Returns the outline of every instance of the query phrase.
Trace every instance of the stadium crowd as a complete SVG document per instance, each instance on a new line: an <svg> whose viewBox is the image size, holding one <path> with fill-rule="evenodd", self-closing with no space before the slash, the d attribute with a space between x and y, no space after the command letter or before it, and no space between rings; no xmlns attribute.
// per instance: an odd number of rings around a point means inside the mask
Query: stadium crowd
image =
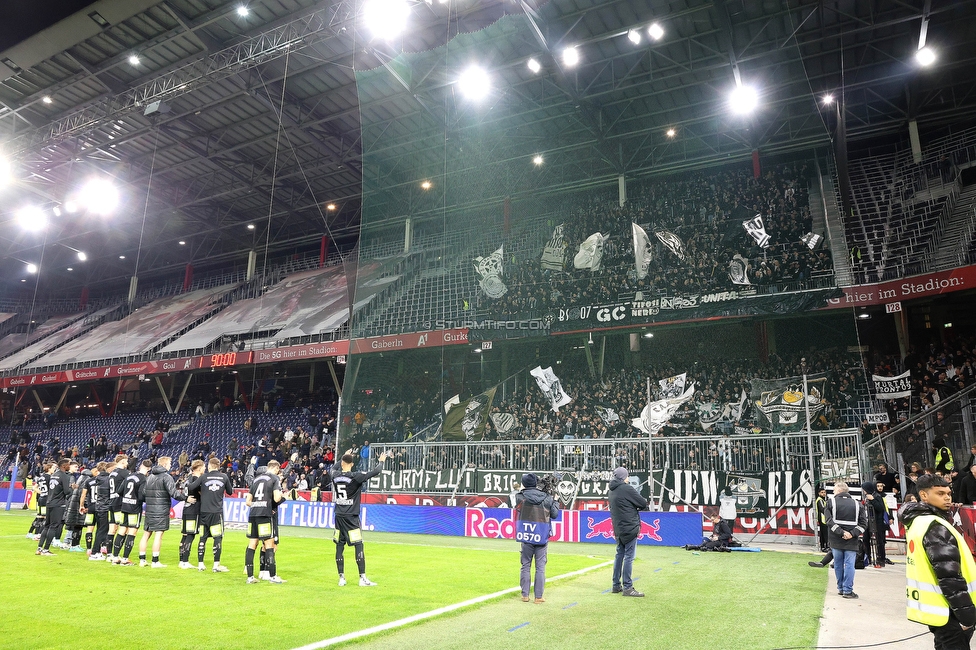
<svg viewBox="0 0 976 650"><path fill-rule="evenodd" d="M508 257L505 269L506 294L496 300L478 299L486 308L511 317L523 317L538 311L570 305L604 304L641 292L645 298L661 295L695 294L736 289L729 276L729 263L737 253L748 260L748 276L752 285L801 285L815 274L827 274L833 269L829 251L821 247L811 250L800 240L812 229L807 186L813 174L806 165L783 165L754 178L751 170L741 169L635 183L628 191L628 200L623 207L610 195L578 199L566 207L563 234L567 254L563 272L544 269L535 250ZM573 258L581 242L597 231L611 238L604 243L602 268L595 272L573 268ZM646 279L636 278L631 222L644 226L656 248ZM742 220L760 214L771 243L764 250L743 229ZM674 233L683 242L684 261L658 243L652 232L660 229Z"/></svg>

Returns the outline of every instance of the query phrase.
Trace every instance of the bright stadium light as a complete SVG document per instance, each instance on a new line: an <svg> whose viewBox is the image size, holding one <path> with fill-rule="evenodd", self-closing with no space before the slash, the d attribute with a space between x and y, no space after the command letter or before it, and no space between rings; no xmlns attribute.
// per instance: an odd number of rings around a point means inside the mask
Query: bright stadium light
<svg viewBox="0 0 976 650"><path fill-rule="evenodd" d="M432 185L432 183L428 180L426 180L421 183L421 187L423 190L427 190L431 189Z"/></svg>
<svg viewBox="0 0 976 650"><path fill-rule="evenodd" d="M756 91L753 87L746 85L740 85L733 90L729 97L729 104L732 111L737 114L744 115L748 114L754 111L758 105L758 95Z"/></svg>
<svg viewBox="0 0 976 650"><path fill-rule="evenodd" d="M97 178L88 181L81 189L77 198L86 210L94 214L105 215L111 214L117 206L119 201L119 192L108 180Z"/></svg>
<svg viewBox="0 0 976 650"><path fill-rule="evenodd" d="M36 264L32 263L28 263L26 266L26 271L30 274L36 274L38 271L38 267Z"/></svg>
<svg viewBox="0 0 976 650"><path fill-rule="evenodd" d="M576 47L568 47L563 50L562 56L564 64L570 67L576 66L579 61L579 53Z"/></svg>
<svg viewBox="0 0 976 650"><path fill-rule="evenodd" d="M822 101L823 105L829 105L833 104L834 100L834 96L830 93L828 93L823 96Z"/></svg>
<svg viewBox="0 0 976 650"><path fill-rule="evenodd" d="M676 135L676 130L673 128L669 128L666 132L667 137L670 138L674 138Z"/></svg>
<svg viewBox="0 0 976 650"><path fill-rule="evenodd" d="M915 55L916 59L920 66L927 67L933 64L936 59L936 55L933 49L926 46L918 50Z"/></svg>
<svg viewBox="0 0 976 650"><path fill-rule="evenodd" d="M459 87L462 93L468 98L474 100L479 100L485 97L488 93L490 89L490 80L488 74L481 68L477 66L472 66L463 72L458 82Z"/></svg>
<svg viewBox="0 0 976 650"><path fill-rule="evenodd" d="M537 74L541 69L541 64L535 58L531 58L527 61L527 65L530 71Z"/></svg>
<svg viewBox="0 0 976 650"><path fill-rule="evenodd" d="M77 257L79 261L86 261L87 259L87 254L82 251L78 251L77 253Z"/></svg>
<svg viewBox="0 0 976 650"><path fill-rule="evenodd" d="M533 163L537 166L541 166L544 162L543 156L540 154L536 154L533 159Z"/></svg>
<svg viewBox="0 0 976 650"><path fill-rule="evenodd" d="M655 22L650 25L648 29L648 33L651 38L656 41L661 40L663 37L665 32L664 31L660 24Z"/></svg>
<svg viewBox="0 0 976 650"><path fill-rule="evenodd" d="M130 65L134 66L138 66L141 61L140 57L136 54L129 54L128 61Z"/></svg>
<svg viewBox="0 0 976 650"><path fill-rule="evenodd" d="M50 96L44 96L41 101L45 104L50 104L54 101L53 100Z"/></svg>
<svg viewBox="0 0 976 650"><path fill-rule="evenodd" d="M38 232L44 229L47 225L47 217L43 210L35 206L26 206L17 211L16 216L17 224L24 230L30 232Z"/></svg>
<svg viewBox="0 0 976 650"><path fill-rule="evenodd" d="M181 246L187 245L185 244L187 243L183 240L181 240L177 243Z"/></svg>
<svg viewBox="0 0 976 650"><path fill-rule="evenodd" d="M241 17L246 17L249 15L249 11L248 7L244 5L240 5L236 10L237 15Z"/></svg>
<svg viewBox="0 0 976 650"><path fill-rule="evenodd" d="M635 45L639 44L641 40L640 32L634 29L630 29L627 35L628 39Z"/></svg>
<svg viewBox="0 0 976 650"><path fill-rule="evenodd" d="M247 227L248 230L253 230L255 229L255 225L253 224L248 224Z"/></svg>
<svg viewBox="0 0 976 650"><path fill-rule="evenodd" d="M365 24L375 37L387 40L395 38L406 28L410 12L409 6L405 0L368 0L364 7L363 14Z"/></svg>

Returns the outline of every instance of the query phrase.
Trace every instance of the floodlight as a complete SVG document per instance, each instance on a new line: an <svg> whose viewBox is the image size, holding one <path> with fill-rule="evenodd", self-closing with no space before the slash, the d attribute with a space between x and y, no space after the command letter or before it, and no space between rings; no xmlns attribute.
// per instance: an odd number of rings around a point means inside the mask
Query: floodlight
<svg viewBox="0 0 976 650"><path fill-rule="evenodd" d="M121 255L120 254L119 259L122 260L126 259L125 255Z"/></svg>
<svg viewBox="0 0 976 650"><path fill-rule="evenodd" d="M102 215L107 215L114 211L119 201L119 192L108 180L100 178L90 179L79 192L78 198L83 206L91 213Z"/></svg>
<svg viewBox="0 0 976 650"><path fill-rule="evenodd" d="M53 213L56 217L60 217L62 214L60 207L56 206L51 209Z"/></svg>
<svg viewBox="0 0 976 650"><path fill-rule="evenodd" d="M253 230L255 229L255 225L253 224L248 224L247 227L248 230Z"/></svg>
<svg viewBox="0 0 976 650"><path fill-rule="evenodd" d="M45 104L50 104L54 101L53 100L50 96L44 96L41 101Z"/></svg>
<svg viewBox="0 0 976 650"><path fill-rule="evenodd" d="M627 37L632 43L636 45L640 43L641 37L640 33L636 30L633 29L628 32Z"/></svg>
<svg viewBox="0 0 976 650"><path fill-rule="evenodd" d="M65 211L69 213L73 213L77 211L78 208L76 202L69 200L64 203Z"/></svg>
<svg viewBox="0 0 976 650"><path fill-rule="evenodd" d="M650 25L648 29L648 33L651 38L656 41L660 40L664 35L664 29L659 25L661 24L655 22Z"/></svg>
<svg viewBox="0 0 976 650"><path fill-rule="evenodd" d="M672 138L676 137L676 130L673 128L669 128L666 132L667 137Z"/></svg>
<svg viewBox="0 0 976 650"><path fill-rule="evenodd" d="M834 98L832 94L828 93L828 94L824 95L822 99L823 104L826 105L830 105L834 102Z"/></svg>
<svg viewBox="0 0 976 650"><path fill-rule="evenodd" d="M77 254L77 258L81 261L86 261L87 257L86 253L82 252L83 251L78 251Z"/></svg>
<svg viewBox="0 0 976 650"><path fill-rule="evenodd" d="M568 47L563 50L563 61L567 66L572 67L576 65L579 61L579 54L578 50L574 47Z"/></svg>
<svg viewBox="0 0 976 650"><path fill-rule="evenodd" d="M538 73L541 69L541 65L535 58L531 58L527 61L527 65L531 72Z"/></svg>
<svg viewBox="0 0 976 650"><path fill-rule="evenodd" d="M241 4L236 10L237 15L241 17L247 17L249 14L249 10L247 6Z"/></svg>
<svg viewBox="0 0 976 650"><path fill-rule="evenodd" d="M141 60L139 56L135 54L131 54L128 58L128 63L129 61L130 65L136 66L140 64Z"/></svg>
<svg viewBox="0 0 976 650"><path fill-rule="evenodd" d="M928 67L934 63L936 59L936 54L930 47L923 47L916 52L916 59L919 64L924 67Z"/></svg>
<svg viewBox="0 0 976 650"><path fill-rule="evenodd" d="M533 163L538 166L543 164L544 160L542 155L541 154L537 154L533 159Z"/></svg>
<svg viewBox="0 0 976 650"><path fill-rule="evenodd" d="M181 246L183 246L187 243L183 240L181 240L177 243Z"/></svg>
<svg viewBox="0 0 976 650"><path fill-rule="evenodd" d="M655 335L651 332L648 332L643 335L644 338L653 338L654 336Z"/></svg>
<svg viewBox="0 0 976 650"><path fill-rule="evenodd" d="M43 230L47 225L47 218L43 210L34 206L25 206L16 213L16 219L19 226L23 229L30 232L37 232Z"/></svg>
<svg viewBox="0 0 976 650"><path fill-rule="evenodd" d="M375 37L389 40L397 36L405 29L409 16L410 10L409 6L405 0L368 0L364 7L363 14L365 24Z"/></svg>
<svg viewBox="0 0 976 650"><path fill-rule="evenodd" d="M67 271L71 272L72 271L74 270L73 267L67 267Z"/></svg>
<svg viewBox="0 0 976 650"><path fill-rule="evenodd" d="M488 93L490 89L490 80L488 74L481 68L477 66L472 66L463 72L458 82L459 87L462 93L471 100L479 100L485 97Z"/></svg>
<svg viewBox="0 0 976 650"><path fill-rule="evenodd" d="M756 91L753 87L746 85L740 85L733 90L729 97L729 104L732 111L737 114L744 115L752 112L758 106L758 95Z"/></svg>
<svg viewBox="0 0 976 650"><path fill-rule="evenodd" d="M29 262L26 266L26 271L31 274L35 274L38 272L38 268L36 264L30 263Z"/></svg>
<svg viewBox="0 0 976 650"><path fill-rule="evenodd" d="M421 188L425 190L429 190L432 186L432 182L426 180L421 183Z"/></svg>
<svg viewBox="0 0 976 650"><path fill-rule="evenodd" d="M325 208L329 211L335 211L337 208L336 204L332 203L329 203Z"/></svg>

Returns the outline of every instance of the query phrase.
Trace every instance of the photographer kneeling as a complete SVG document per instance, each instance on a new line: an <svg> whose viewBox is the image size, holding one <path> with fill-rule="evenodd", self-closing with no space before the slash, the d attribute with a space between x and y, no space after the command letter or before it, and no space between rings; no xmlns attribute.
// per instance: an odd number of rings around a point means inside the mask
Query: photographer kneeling
<svg viewBox="0 0 976 650"><path fill-rule="evenodd" d="M534 473L526 473L522 478L523 490L515 494L515 508L517 513L516 540L521 542L521 564L520 583L523 602L528 602L532 560L535 559L535 585L534 589L535 603L545 603L543 596L545 580L545 569L547 561L547 547L551 529L551 520L559 516L559 509L553 497L538 489L538 479Z"/></svg>

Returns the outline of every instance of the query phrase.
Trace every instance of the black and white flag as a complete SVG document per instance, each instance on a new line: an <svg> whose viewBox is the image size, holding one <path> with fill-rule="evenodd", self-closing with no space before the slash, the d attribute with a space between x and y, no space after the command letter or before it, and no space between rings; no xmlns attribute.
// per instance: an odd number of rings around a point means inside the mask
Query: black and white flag
<svg viewBox="0 0 976 650"><path fill-rule="evenodd" d="M620 421L620 418L614 407L608 404L601 403L596 405L596 411L603 421L608 425L612 425L615 423Z"/></svg>
<svg viewBox="0 0 976 650"><path fill-rule="evenodd" d="M809 232L801 238L801 242L805 244L810 250L814 250L820 243L823 239L823 236L816 234L812 232Z"/></svg>
<svg viewBox="0 0 976 650"><path fill-rule="evenodd" d="M766 232L762 217L758 212L753 218L742 222L743 226L746 231L756 242L762 248L768 247L771 237Z"/></svg>
<svg viewBox="0 0 976 650"><path fill-rule="evenodd" d="M682 374L660 380L659 381L661 399L671 399L679 397L685 390L687 372Z"/></svg>
<svg viewBox="0 0 976 650"><path fill-rule="evenodd" d="M875 375L871 375L875 386L875 399L890 399L910 397L912 393L912 387L910 371L906 371L900 375L893 377L886 377Z"/></svg>
<svg viewBox="0 0 976 650"><path fill-rule="evenodd" d="M480 277L479 284L485 295L491 298L499 298L507 292L507 286L502 282L501 277L503 270L503 258L504 254L502 246L489 256L485 257L478 257L474 259L474 268Z"/></svg>
<svg viewBox="0 0 976 650"><path fill-rule="evenodd" d="M643 279L647 276L649 265L652 259L652 246L646 231L636 223L632 223L632 230L635 256L636 274L638 279Z"/></svg>
<svg viewBox="0 0 976 650"><path fill-rule="evenodd" d="M682 241L672 232L664 230L660 230L655 232L656 237L660 240L662 244L666 247L676 256L683 261L685 258Z"/></svg>
<svg viewBox="0 0 976 650"><path fill-rule="evenodd" d="M558 378L553 372L551 366L544 369L539 366L529 372L536 380L539 387L549 402L553 410L558 412L559 408L571 402L572 398L565 393Z"/></svg>
<svg viewBox="0 0 976 650"><path fill-rule="evenodd" d="M671 418L680 406L690 400L693 396L695 387L693 383L685 392L673 399L662 399L648 403L642 411L641 417L632 420L632 426L649 435L655 435Z"/></svg>
<svg viewBox="0 0 976 650"><path fill-rule="evenodd" d="M580 244L578 253L574 256L574 267L577 269L588 269L594 272L599 271L603 255L604 243L607 237L598 232L592 235Z"/></svg>
<svg viewBox="0 0 976 650"><path fill-rule="evenodd" d="M499 433L504 434L516 427L518 423L514 415L510 413L492 413L490 417L492 424Z"/></svg>
<svg viewBox="0 0 976 650"><path fill-rule="evenodd" d="M548 270L563 271L565 261L566 249L563 233L563 223L554 228L553 236L544 247L541 262L541 267Z"/></svg>
<svg viewBox="0 0 976 650"><path fill-rule="evenodd" d="M748 261L739 254L735 254L729 263L729 276L731 281L737 285L751 285L748 275Z"/></svg>

